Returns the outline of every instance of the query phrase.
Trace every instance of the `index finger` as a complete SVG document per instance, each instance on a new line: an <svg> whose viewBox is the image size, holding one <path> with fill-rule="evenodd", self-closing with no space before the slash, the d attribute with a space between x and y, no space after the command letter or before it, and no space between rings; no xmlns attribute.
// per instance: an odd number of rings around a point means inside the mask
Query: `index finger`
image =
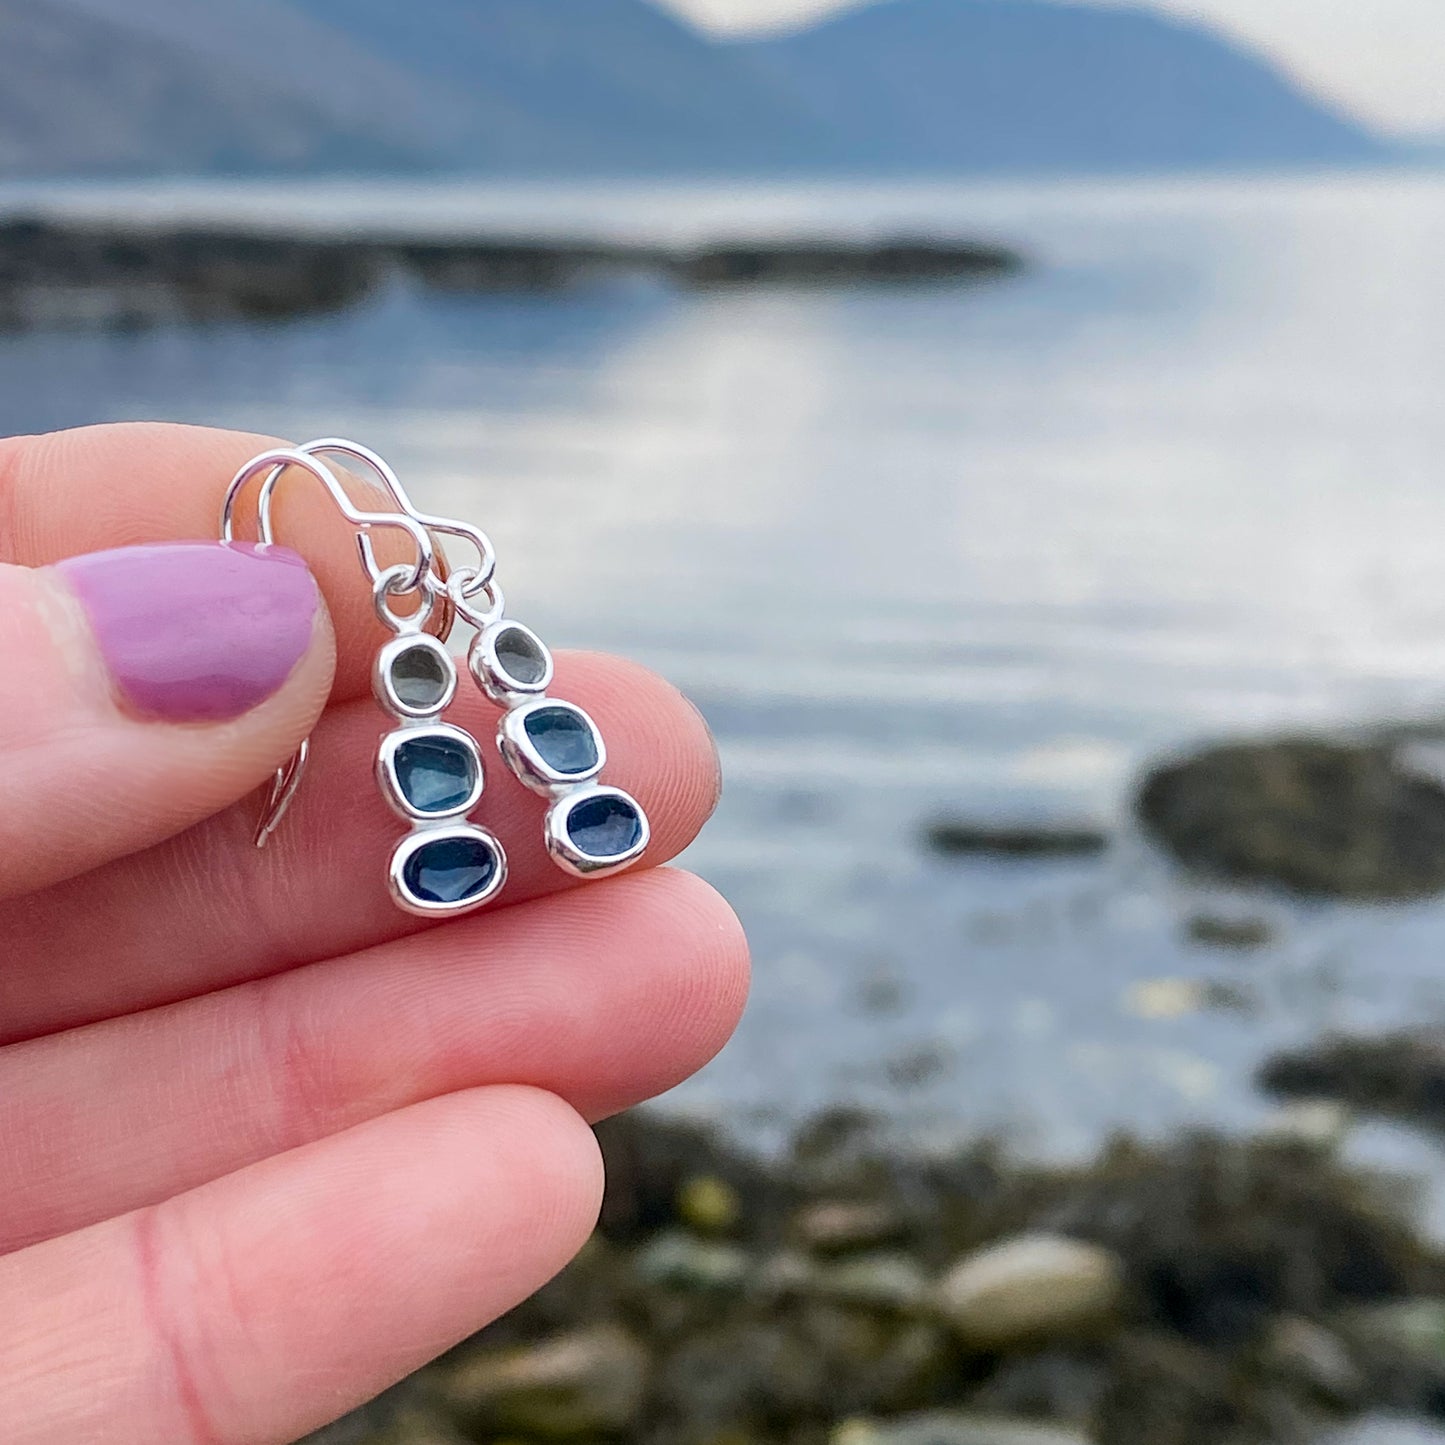
<svg viewBox="0 0 1445 1445"><path fill-rule="evenodd" d="M269 436L166 423L146 422L98 425L42 435L0 439L0 561L38 568L75 555L146 542L218 539L220 506L231 479L250 458L283 443ZM380 638L368 586L357 559L354 530L320 486L307 477L277 490L276 538L305 557L325 596L336 631L338 662L334 698L358 696L368 691L370 661ZM378 536L375 544L383 562L407 559L409 544L403 535ZM351 489L358 498L383 496L371 483L357 481ZM242 507L242 527L249 526L250 514Z"/></svg>

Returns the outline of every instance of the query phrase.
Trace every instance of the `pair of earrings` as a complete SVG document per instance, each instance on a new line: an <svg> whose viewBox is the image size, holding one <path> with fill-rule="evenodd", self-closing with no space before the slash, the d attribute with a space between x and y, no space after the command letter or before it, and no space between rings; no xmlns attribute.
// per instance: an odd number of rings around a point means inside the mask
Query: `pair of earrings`
<svg viewBox="0 0 1445 1445"><path fill-rule="evenodd" d="M296 468L318 480L356 531L360 563L371 583L376 616L393 635L376 654L372 677L375 699L397 726L381 738L375 771L382 795L412 829L393 850L387 874L391 895L401 909L426 918L466 913L495 898L506 882L508 861L502 844L490 830L467 820L484 795L485 773L480 746L471 734L441 718L459 688L458 667L447 644L459 620L477 631L467 656L469 676L502 711L496 739L504 763L526 786L550 800L544 823L545 846L556 866L577 877L607 876L633 864L649 845L649 823L640 805L624 791L598 782L607 757L596 723L578 706L547 696L553 677L552 655L531 629L506 617L504 597L495 580L496 555L487 534L466 523L424 514L415 508L393 470L377 454L355 443L331 438L261 453L239 471L227 492L221 519L222 539L232 541L240 496L254 479L264 477L256 506L259 541L274 543L274 494L287 469ZM265 846L299 789L309 754L309 740L276 776L256 836L257 847ZM365 511L355 505L325 458L339 458L372 472L397 508L394 512ZM370 536L379 527L405 531L416 549L416 561L380 567ZM434 533L462 540L477 553L477 563L448 572L440 565ZM409 612L396 610L405 597L413 599Z"/></svg>

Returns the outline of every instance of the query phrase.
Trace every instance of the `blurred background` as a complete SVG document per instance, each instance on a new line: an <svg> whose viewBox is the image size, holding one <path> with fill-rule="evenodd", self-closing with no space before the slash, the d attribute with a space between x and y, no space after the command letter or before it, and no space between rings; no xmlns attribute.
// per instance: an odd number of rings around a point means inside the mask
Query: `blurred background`
<svg viewBox="0 0 1445 1445"><path fill-rule="evenodd" d="M686 859L735 902L756 948L756 994L736 1043L654 1111L604 1130L614 1184L590 1253L538 1302L326 1436L335 1445L631 1441L675 1445L1064 1445L1082 1442L1429 1441L1445 1406L1445 909L1445 414L1445 10L1433 0L1159 0L1138 4L975 0L0 0L0 433L147 416L280 433L352 435L389 457L421 505L481 522L498 542L511 609L555 644L622 650L677 680L717 731L729 786L717 819Z"/></svg>

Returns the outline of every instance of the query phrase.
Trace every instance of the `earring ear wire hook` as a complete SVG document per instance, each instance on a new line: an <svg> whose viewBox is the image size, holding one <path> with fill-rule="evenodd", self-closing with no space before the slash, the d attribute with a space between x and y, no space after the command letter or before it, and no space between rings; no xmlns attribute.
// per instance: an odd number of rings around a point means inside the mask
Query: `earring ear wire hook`
<svg viewBox="0 0 1445 1445"><path fill-rule="evenodd" d="M424 524L410 515L366 511L356 507L334 472L306 448L275 448L252 459L233 478L221 508L221 531L224 542L235 541L235 516L239 500L247 485L262 472L267 473L258 501L257 520L259 541L267 546L276 543L271 503L280 479L289 467L299 467L321 482L345 518L358 528L357 541L361 564L375 586L399 593L420 590L425 605L422 616L431 612L436 547ZM310 756L310 739L306 738L290 760L277 770L253 838L257 849L264 848L284 818L302 782ZM409 568L405 563L383 572L377 565L369 534L371 527L394 527L406 531L417 545L418 561ZM353 454L351 443L338 443L326 449ZM388 468L376 458L383 479Z"/></svg>
<svg viewBox="0 0 1445 1445"><path fill-rule="evenodd" d="M375 474L403 514L418 522L430 532L459 538L477 551L478 563L474 568L459 569L457 574L464 579L461 586L462 596L469 600L482 592L495 574L497 558L491 539L483 530L466 522L423 513L415 506L393 468L375 452L357 443L339 438L323 438L306 444L298 449L312 455L340 456L361 462ZM449 594L447 579L433 566L431 574L433 589L443 595ZM374 579L377 574L374 556L368 556L368 566ZM363 536L360 543L364 554L370 554L370 541Z"/></svg>

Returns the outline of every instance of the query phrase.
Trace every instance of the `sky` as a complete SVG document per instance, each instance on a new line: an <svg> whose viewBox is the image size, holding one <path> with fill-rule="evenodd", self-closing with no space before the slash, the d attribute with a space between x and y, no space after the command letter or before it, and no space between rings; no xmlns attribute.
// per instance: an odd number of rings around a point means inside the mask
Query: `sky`
<svg viewBox="0 0 1445 1445"><path fill-rule="evenodd" d="M1400 133L1445 134L1445 0L1136 0L1148 8L1209 21L1263 49L1308 86L1376 126ZM807 18L860 0L663 0L673 8L704 24L728 30L765 28Z"/></svg>

